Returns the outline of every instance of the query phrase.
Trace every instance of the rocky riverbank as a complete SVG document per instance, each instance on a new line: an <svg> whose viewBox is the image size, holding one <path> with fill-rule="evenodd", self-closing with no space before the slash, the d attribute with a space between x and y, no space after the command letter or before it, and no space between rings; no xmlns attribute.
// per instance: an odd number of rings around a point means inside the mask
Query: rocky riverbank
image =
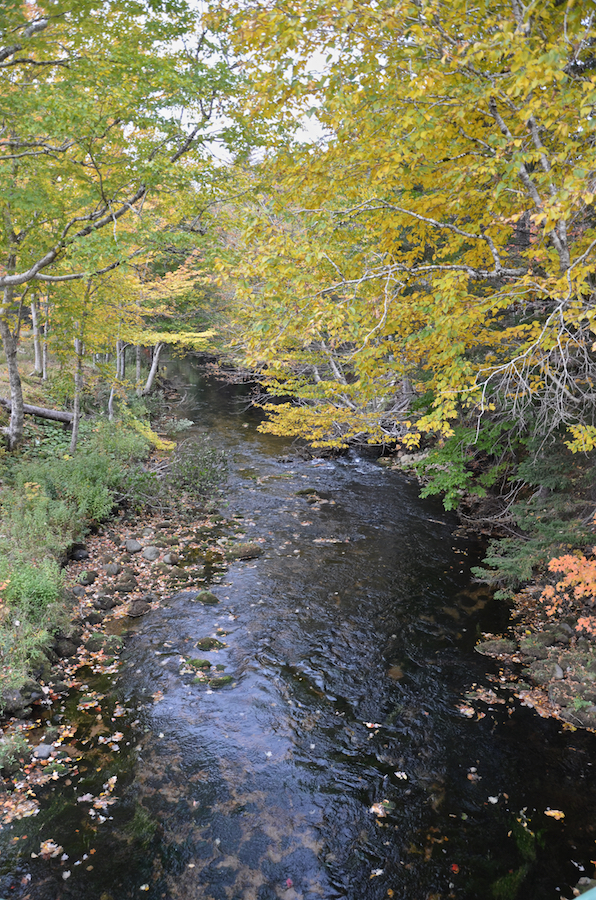
<svg viewBox="0 0 596 900"><path fill-rule="evenodd" d="M216 605L219 597L206 586L218 582L229 560L254 559L264 551L259 541L243 539L247 537L235 522L213 512L194 522L180 524L176 519L144 516L142 521L119 520L72 549L72 558L65 569L66 594L71 610L70 621L59 631L32 678L21 690L4 691L5 732L0 744L0 767L3 778L3 794L0 803L0 825L38 812L35 792L50 780L67 779L78 772L79 750L68 744L77 732L77 724L52 716L53 708L73 691L81 692L81 703L99 707L95 696L87 698L85 681L91 676L116 674L121 664L120 657L127 634L136 629L138 620L180 591L193 592L197 604ZM186 664L196 679L212 689L223 686L230 680L206 659L187 659ZM199 647L203 654L213 647Z"/></svg>

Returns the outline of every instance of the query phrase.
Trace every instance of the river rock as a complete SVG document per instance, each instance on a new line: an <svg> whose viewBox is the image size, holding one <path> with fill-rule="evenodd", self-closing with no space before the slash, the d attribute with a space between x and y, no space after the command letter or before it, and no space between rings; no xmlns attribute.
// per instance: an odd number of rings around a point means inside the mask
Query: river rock
<svg viewBox="0 0 596 900"><path fill-rule="evenodd" d="M476 645L475 649L480 653L492 657L498 657L502 655L511 653L515 651L516 645L514 641L503 639L497 639L495 640L489 640Z"/></svg>
<svg viewBox="0 0 596 900"><path fill-rule="evenodd" d="M142 555L146 560L151 561L155 561L160 556L160 551L158 547L154 546L148 546L142 551Z"/></svg>
<svg viewBox="0 0 596 900"><path fill-rule="evenodd" d="M151 605L147 602L143 600L134 600L130 605L127 611L127 615L134 618L139 617L144 615L151 610Z"/></svg>
<svg viewBox="0 0 596 900"><path fill-rule="evenodd" d="M220 641L215 638L211 637L205 637L199 639L196 644L196 647L204 651L223 648L225 645Z"/></svg>
<svg viewBox="0 0 596 900"><path fill-rule="evenodd" d="M553 679L557 680L563 677L563 673L561 668L554 660L536 660L527 671L529 678L536 684L542 686L548 685Z"/></svg>
<svg viewBox="0 0 596 900"><path fill-rule="evenodd" d="M253 542L244 542L231 547L226 550L226 558L230 560L243 560L257 558L263 554L263 548L260 544Z"/></svg>
<svg viewBox="0 0 596 900"><path fill-rule="evenodd" d="M197 601L202 603L205 605L215 605L219 603L219 599L210 591L205 590L199 592L196 597Z"/></svg>
<svg viewBox="0 0 596 900"><path fill-rule="evenodd" d="M124 643L122 638L116 635L107 635L105 639L104 650L105 653L114 654L118 653L123 649Z"/></svg>
<svg viewBox="0 0 596 900"><path fill-rule="evenodd" d="M120 604L118 600L112 596L104 595L100 595L94 600L93 605L95 609L105 611L109 610Z"/></svg>
<svg viewBox="0 0 596 900"><path fill-rule="evenodd" d="M96 610L98 611L90 611L85 618L85 620L89 625L93 626L101 624L104 618L104 614L103 611Z"/></svg>
<svg viewBox="0 0 596 900"><path fill-rule="evenodd" d="M532 638L520 640L520 651L525 655L539 660L548 658L549 653L546 647L543 643Z"/></svg>
<svg viewBox="0 0 596 900"><path fill-rule="evenodd" d="M115 591L121 593L128 593L133 591L137 589L138 584L137 580L135 576L128 576L117 583L114 587Z"/></svg>
<svg viewBox="0 0 596 900"><path fill-rule="evenodd" d="M27 705L27 703L19 690L15 689L5 688L0 695L0 705L3 715L8 716L20 716Z"/></svg>
<svg viewBox="0 0 596 900"><path fill-rule="evenodd" d="M138 540L134 539L127 539L124 543L125 548L127 552L131 554L135 554L141 552L143 548L142 544Z"/></svg>
<svg viewBox="0 0 596 900"><path fill-rule="evenodd" d="M84 585L79 584L72 586L72 593L75 597L79 599L85 596L86 593Z"/></svg>
<svg viewBox="0 0 596 900"><path fill-rule="evenodd" d="M215 676L209 679L209 687L217 689L233 683L233 676L229 675L222 675L218 676Z"/></svg>
<svg viewBox="0 0 596 900"><path fill-rule="evenodd" d="M54 748L52 744L42 743L33 748L32 756L37 759L45 760L49 759L53 752Z"/></svg>
<svg viewBox="0 0 596 900"><path fill-rule="evenodd" d="M54 642L54 650L59 658L69 658L76 655L77 650L80 645L81 641L74 636L58 636Z"/></svg>
<svg viewBox="0 0 596 900"><path fill-rule="evenodd" d="M98 575L96 571L91 570L81 573L79 579L79 583L83 585L88 586L94 583Z"/></svg>
<svg viewBox="0 0 596 900"><path fill-rule="evenodd" d="M153 603L158 601L159 597L155 593L150 591L143 595L140 599L148 603Z"/></svg>
<svg viewBox="0 0 596 900"><path fill-rule="evenodd" d="M179 561L179 557L177 553L173 552L169 552L164 555L163 562L169 566L173 566L177 565Z"/></svg>
<svg viewBox="0 0 596 900"><path fill-rule="evenodd" d="M95 632L90 635L85 644L86 649L92 652L98 652L103 649L106 639L104 634L100 632Z"/></svg>
<svg viewBox="0 0 596 900"><path fill-rule="evenodd" d="M105 575L112 577L116 576L120 574L122 570L121 566L115 562L109 562L105 567Z"/></svg>
<svg viewBox="0 0 596 900"><path fill-rule="evenodd" d="M87 549L83 546L79 546L74 549L71 553L71 559L74 561L82 561L89 558L90 555Z"/></svg>

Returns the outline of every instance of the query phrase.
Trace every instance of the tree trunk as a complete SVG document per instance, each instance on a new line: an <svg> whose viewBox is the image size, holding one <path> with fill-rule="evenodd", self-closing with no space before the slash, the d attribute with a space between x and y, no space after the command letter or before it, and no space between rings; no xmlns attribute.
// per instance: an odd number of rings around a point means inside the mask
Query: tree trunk
<svg viewBox="0 0 596 900"><path fill-rule="evenodd" d="M142 350L141 345L137 344L135 347L136 367L135 379L137 396L141 396L142 389L141 382L141 360Z"/></svg>
<svg viewBox="0 0 596 900"><path fill-rule="evenodd" d="M32 415L54 421L61 422L65 424L71 425L73 420L73 414L70 412L35 406L27 404L23 404L23 410L25 415ZM0 396L0 405L10 411L12 406L11 399Z"/></svg>
<svg viewBox="0 0 596 900"><path fill-rule="evenodd" d="M164 342L159 342L155 347L153 353L153 358L151 368L145 385L142 391L143 396L148 394L152 387L155 376L157 372L160 354L164 346Z"/></svg>
<svg viewBox="0 0 596 900"><path fill-rule="evenodd" d="M13 450L21 443L23 436L24 417L22 388L17 361L17 341L4 317L0 317L0 333L3 343L7 361L10 388L11 414L9 426L5 430L9 450ZM12 301L12 288L7 286L4 290L4 308L8 309Z"/></svg>
<svg viewBox="0 0 596 900"><path fill-rule="evenodd" d="M80 407L80 401L83 385L83 373L82 364L84 348L82 340L75 337L75 342L76 364L74 380L74 399L73 410L72 433L70 447L70 453L74 454L77 445L79 429Z"/></svg>
<svg viewBox="0 0 596 900"><path fill-rule="evenodd" d="M39 375L43 374L43 365L41 341L39 323L39 318L38 303L36 299L32 299L30 304L31 314L34 349L35 356L34 369L34 374Z"/></svg>
<svg viewBox="0 0 596 900"><path fill-rule="evenodd" d="M43 336L42 359L42 378L45 382L48 377L48 344L49 322L49 296L44 303L44 315Z"/></svg>
<svg viewBox="0 0 596 900"><path fill-rule="evenodd" d="M112 385L109 397L108 404L108 417L109 421L113 421L113 411L114 389L114 385Z"/></svg>

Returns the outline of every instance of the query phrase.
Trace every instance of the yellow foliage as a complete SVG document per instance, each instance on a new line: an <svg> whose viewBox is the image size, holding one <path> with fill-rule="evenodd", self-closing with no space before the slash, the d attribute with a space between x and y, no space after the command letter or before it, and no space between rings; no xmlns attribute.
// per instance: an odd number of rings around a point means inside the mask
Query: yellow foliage
<svg viewBox="0 0 596 900"><path fill-rule="evenodd" d="M149 427L150 426L134 418L130 418L129 423L133 428L136 431L148 440L157 450L164 451L170 451L174 450L176 445L174 441L167 440L161 437Z"/></svg>

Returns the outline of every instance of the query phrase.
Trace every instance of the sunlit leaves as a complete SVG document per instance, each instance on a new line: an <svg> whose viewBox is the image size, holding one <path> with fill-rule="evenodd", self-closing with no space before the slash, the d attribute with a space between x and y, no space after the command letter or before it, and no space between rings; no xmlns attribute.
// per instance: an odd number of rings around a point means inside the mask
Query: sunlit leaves
<svg viewBox="0 0 596 900"><path fill-rule="evenodd" d="M592 352L588 326L593 317L594 230L592 205L596 180L596 149L591 138L596 83L589 49L595 36L594 21L575 4L547 4L523 10L506 2L433 4L433 11L409 0L371 4L286 0L281 4L228 0L213 10L212 17L234 42L253 84L249 107L269 145L269 156L242 188L256 199L253 207L242 206L242 225L236 222L226 270L237 288L236 329L243 358L260 370L273 392L298 399L299 411L288 404L271 408L273 430L312 437L332 442L365 433L371 438L400 437L414 420L419 432L440 431L448 435L461 412L506 410L524 426L549 430L561 423L582 425L594 409ZM290 135L304 109L321 127L323 140L302 145ZM431 409L414 416L398 398L411 387L435 394Z"/></svg>

